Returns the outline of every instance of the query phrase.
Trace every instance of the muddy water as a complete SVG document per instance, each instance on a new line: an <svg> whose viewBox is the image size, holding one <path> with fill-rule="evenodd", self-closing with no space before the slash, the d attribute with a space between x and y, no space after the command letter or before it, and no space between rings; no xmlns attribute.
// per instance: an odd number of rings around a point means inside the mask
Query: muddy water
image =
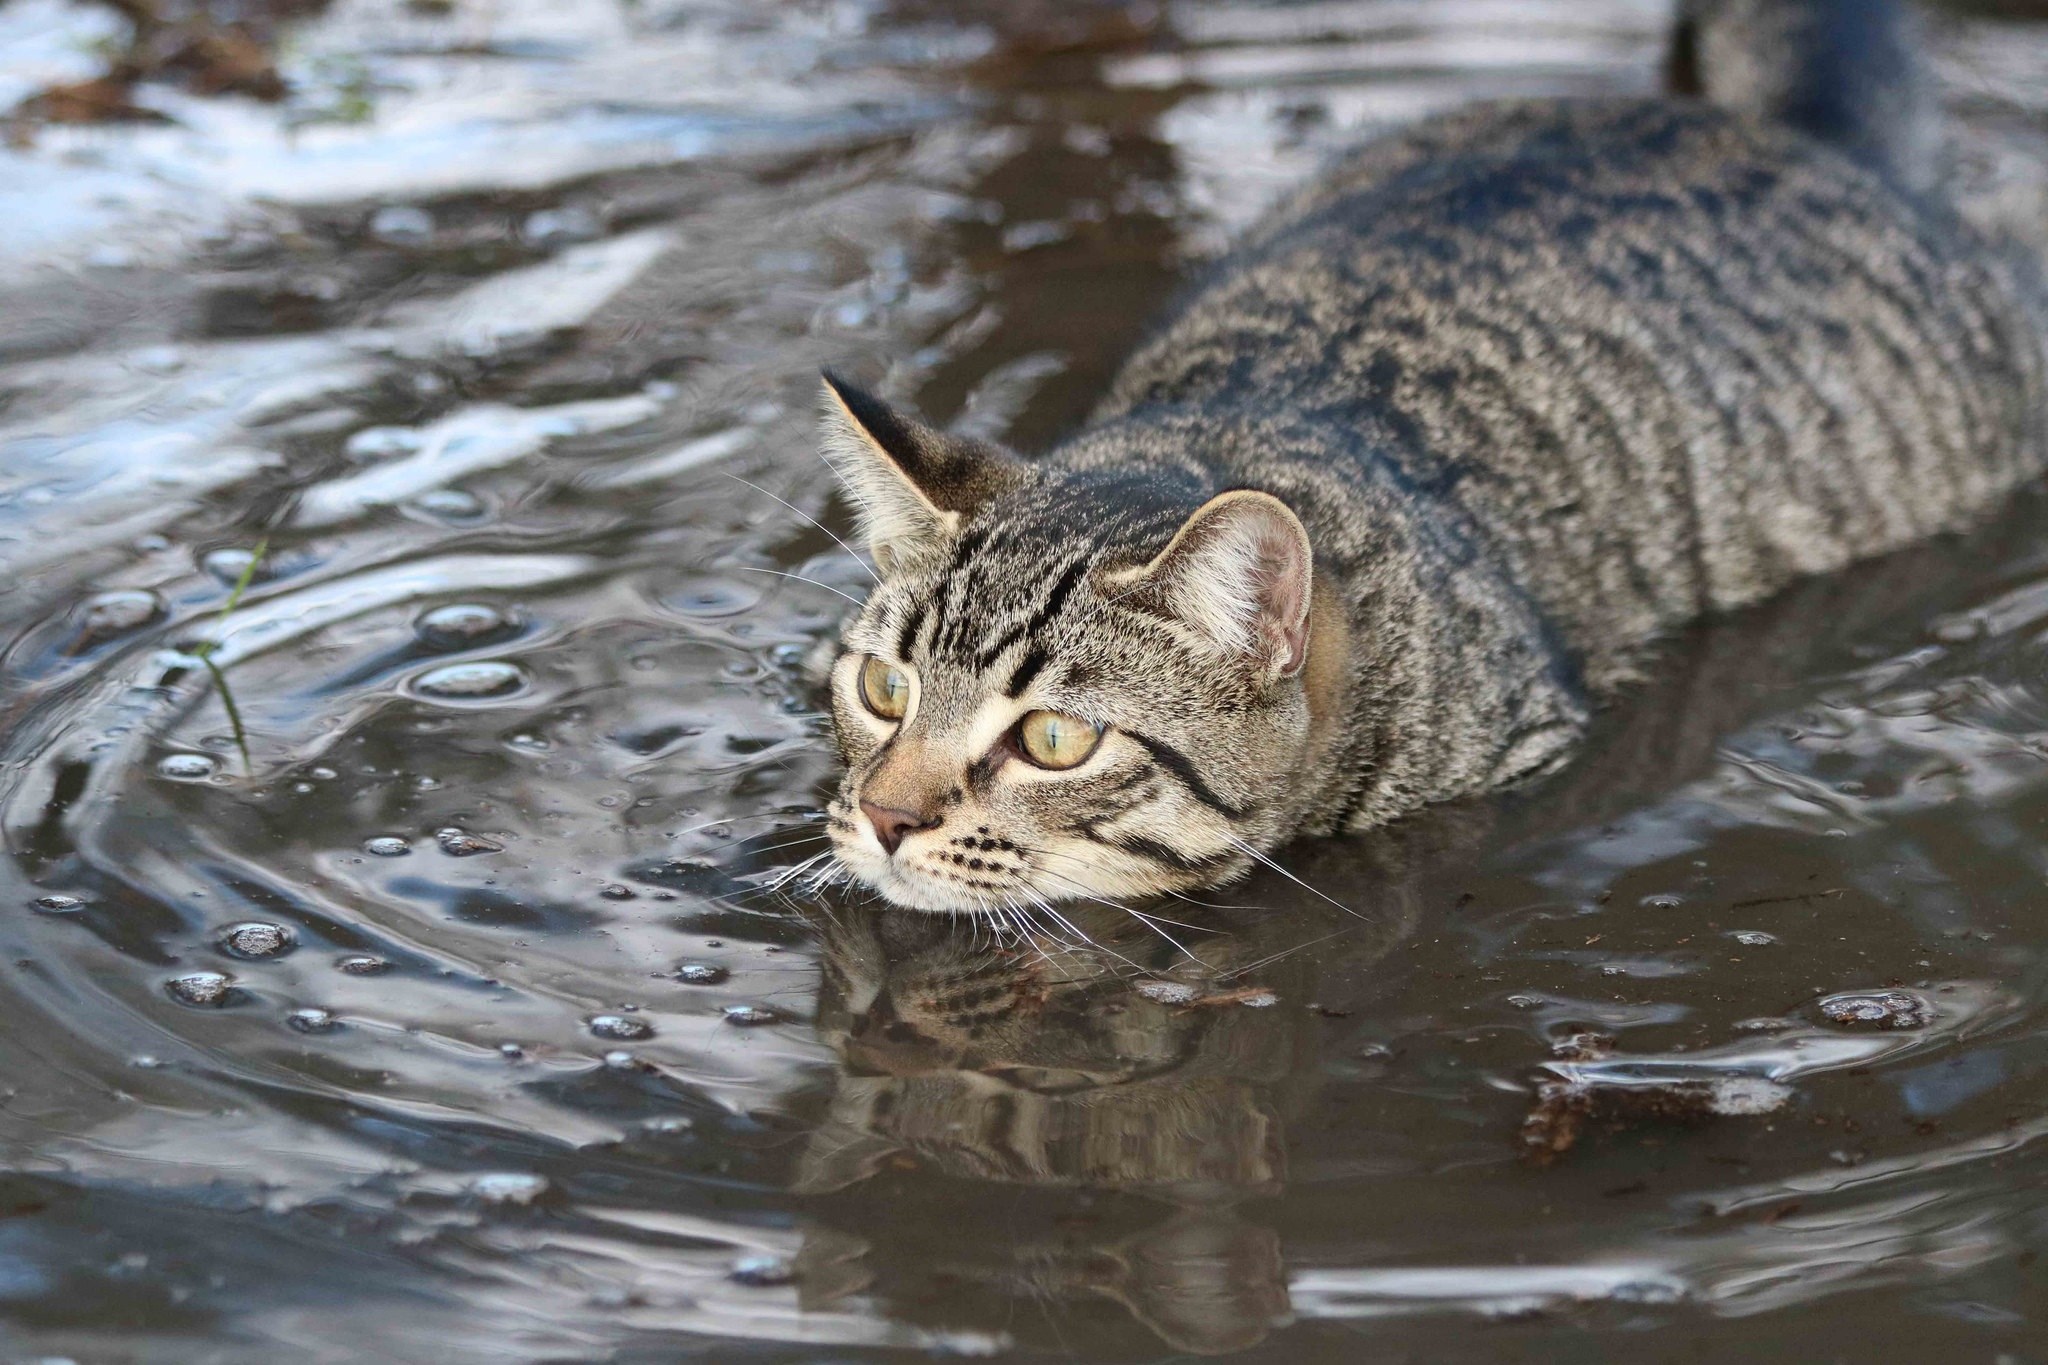
<svg viewBox="0 0 2048 1365"><path fill-rule="evenodd" d="M1099 948L1008 944L773 880L818 849L811 800L828 764L803 660L866 579L809 514L845 530L807 436L815 365L846 363L959 426L1036 447L1076 420L1151 307L1275 194L1348 138L1476 95L1643 89L1663 19L1654 3L792 5L336 5L292 31L281 109L145 88L165 124L53 130L0 153L0 747L0 1353L10 1360L846 1361L951 1354L1134 1361L1229 1353L1262 1360L2048 1358L2048 856L2048 505L2029 499L1980 536L1913 551L1684 637L1562 780L1365 841L1291 849L1287 867L1151 926L1104 911L1077 919ZM1974 130L1960 164L1985 217L2021 230L2039 220L2048 30L1983 20L1941 35L1952 104ZM25 0L0 11L0 102L90 72L100 12Z"/></svg>

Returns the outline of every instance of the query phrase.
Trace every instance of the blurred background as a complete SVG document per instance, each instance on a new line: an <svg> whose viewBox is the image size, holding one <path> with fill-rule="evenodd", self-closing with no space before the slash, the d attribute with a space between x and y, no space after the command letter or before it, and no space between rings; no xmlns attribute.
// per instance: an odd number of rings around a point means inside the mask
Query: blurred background
<svg viewBox="0 0 2048 1365"><path fill-rule="evenodd" d="M2048 562L2034 498L1978 538L1920 549L1690 634L1559 783L1295 859L1333 905L1270 875L1153 926L1106 912L1083 918L1103 951L1002 946L969 929L874 913L779 872L822 850L811 814L829 759L803 663L866 583L812 442L816 367L840 364L947 425L1039 450L1076 425L1153 310L1282 191L1359 137L1474 99L1652 91L1669 16L1660 0L652 0L8 1L0 4L0 1286L6 1360L857 1361L956 1355L1107 1360L1785 1359L2042 1360L2048 1133ZM1983 4L1934 17L1954 189L1986 232L2037 236L2048 219L2048 27L2025 6Z"/></svg>

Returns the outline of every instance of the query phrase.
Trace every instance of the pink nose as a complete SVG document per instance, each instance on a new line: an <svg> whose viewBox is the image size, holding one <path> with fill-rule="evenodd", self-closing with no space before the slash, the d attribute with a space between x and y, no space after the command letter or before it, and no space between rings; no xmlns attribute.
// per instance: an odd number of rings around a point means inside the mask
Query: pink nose
<svg viewBox="0 0 2048 1365"><path fill-rule="evenodd" d="M860 807L871 823L885 852L893 855L903 838L909 833L924 829L935 828L941 821L936 817L928 817L920 813L892 807L883 807L862 800Z"/></svg>

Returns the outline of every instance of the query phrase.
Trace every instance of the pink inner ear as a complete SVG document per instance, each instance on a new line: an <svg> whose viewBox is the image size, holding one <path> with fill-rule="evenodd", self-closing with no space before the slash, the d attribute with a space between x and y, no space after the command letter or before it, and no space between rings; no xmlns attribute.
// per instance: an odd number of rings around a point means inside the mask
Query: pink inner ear
<svg viewBox="0 0 2048 1365"><path fill-rule="evenodd" d="M1305 661L1311 574L1299 540L1288 527L1263 518L1257 541L1258 565L1255 584L1259 606L1259 627L1263 640L1283 676L1298 671Z"/></svg>

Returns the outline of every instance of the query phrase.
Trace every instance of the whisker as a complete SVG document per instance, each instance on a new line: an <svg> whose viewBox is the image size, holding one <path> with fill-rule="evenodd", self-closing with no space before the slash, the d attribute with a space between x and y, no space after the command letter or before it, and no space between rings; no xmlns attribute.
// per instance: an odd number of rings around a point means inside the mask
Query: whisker
<svg viewBox="0 0 2048 1365"><path fill-rule="evenodd" d="M1356 931L1346 928L1307 941L1271 954L1265 957L1240 966L1218 976L1218 982L1228 981L1252 971L1268 966L1287 957L1333 938Z"/></svg>
<svg viewBox="0 0 2048 1365"><path fill-rule="evenodd" d="M1159 926L1158 922L1138 911L1126 907L1126 913L1146 924L1191 961L1207 967L1205 960L1194 954L1185 946Z"/></svg>
<svg viewBox="0 0 2048 1365"><path fill-rule="evenodd" d="M857 607L861 607L863 603L849 594L819 580L795 573L743 565L732 566L740 571L752 572L785 578L819 587L840 597Z"/></svg>
<svg viewBox="0 0 2048 1365"><path fill-rule="evenodd" d="M1369 921L1369 917L1337 900L1306 882L1246 842L1233 836L1227 836L1236 846L1259 862L1333 906L1359 919Z"/></svg>
<svg viewBox="0 0 2048 1365"><path fill-rule="evenodd" d="M846 542L816 519L763 487L728 471L726 476L759 492L780 504L829 537L860 564L879 587L882 581L879 576Z"/></svg>

